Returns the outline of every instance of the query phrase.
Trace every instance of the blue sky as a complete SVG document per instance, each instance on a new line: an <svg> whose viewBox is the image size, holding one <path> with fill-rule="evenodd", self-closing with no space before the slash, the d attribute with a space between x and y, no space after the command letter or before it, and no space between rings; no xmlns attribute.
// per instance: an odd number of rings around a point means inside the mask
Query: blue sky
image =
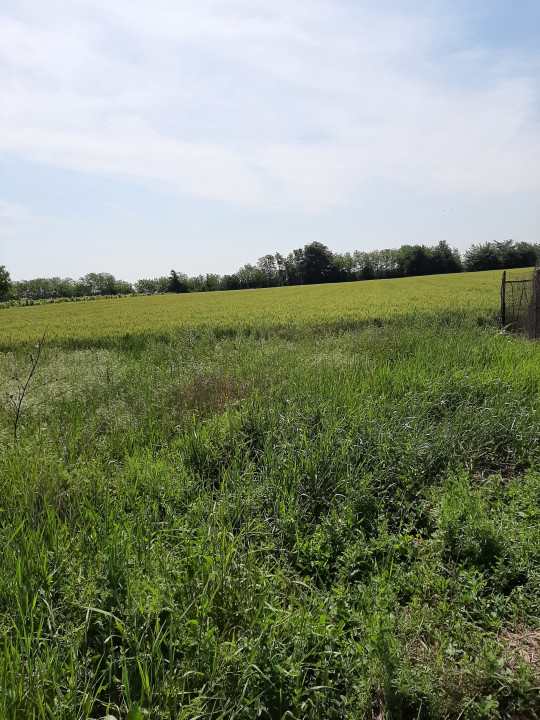
<svg viewBox="0 0 540 720"><path fill-rule="evenodd" d="M171 268L193 275L206 272L228 273L268 252L286 252L317 239L338 252L400 246L405 243L435 244L443 238L462 251L473 243L509 239L540 242L540 2L514 2L309 0L199 0L195 3L182 0L4 0L0 15L0 259L15 279L106 271L129 281L168 274Z"/></svg>

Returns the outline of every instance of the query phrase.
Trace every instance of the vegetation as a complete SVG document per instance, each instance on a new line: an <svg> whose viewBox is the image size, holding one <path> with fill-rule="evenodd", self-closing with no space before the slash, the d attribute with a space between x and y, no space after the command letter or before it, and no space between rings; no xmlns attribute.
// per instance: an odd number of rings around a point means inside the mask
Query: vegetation
<svg viewBox="0 0 540 720"><path fill-rule="evenodd" d="M462 259L457 250L451 249L445 240L432 247L421 245L405 245L397 249L380 250L369 252L333 253L322 243L314 242L295 250L287 256L269 254L259 259L257 265L247 264L231 275L207 274L189 278L186 274L173 269L168 277L139 280L135 285L119 280L109 273L90 273L77 281L67 278L41 278L13 283L4 299L33 302L51 298L56 300L78 297L100 297L135 293L140 294L178 293L249 289L392 278L475 271L518 268L532 266L540 255L540 245L509 240L505 242L489 242L482 245L473 245ZM0 272L0 301L3 298Z"/></svg>
<svg viewBox="0 0 540 720"><path fill-rule="evenodd" d="M206 295L157 297L3 310L0 383L13 398L22 382L31 400L22 402L14 438L14 407L7 396L0 422L0 638L0 718L8 720L95 720L109 715L122 720L220 718L355 718L454 718L538 718L540 585L540 406L538 401L540 346L495 331L500 272ZM48 327L37 364L34 347Z"/></svg>
<svg viewBox="0 0 540 720"><path fill-rule="evenodd" d="M12 307L2 311L2 323L0 327L0 349L10 349L41 337L45 328L50 342L70 347L123 346L128 348L154 341L155 337L168 338L176 333L182 338L185 331L204 328L218 335L249 334L263 336L276 331L285 335L298 331L326 328L341 330L366 324L394 322L396 318L408 318L411 323L416 315L439 317L459 313L472 316L475 322L483 324L493 321L496 315L501 276L499 272L481 273L396 279L361 283L331 284L218 293L166 295L103 300L99 302L44 304L32 307Z"/></svg>
<svg viewBox="0 0 540 720"><path fill-rule="evenodd" d="M111 273L89 273L77 281L70 278L55 277L51 278L38 278L30 280L14 281L11 286L10 296L14 299L41 300L51 298L64 298L102 296L128 294L133 292L132 284L116 279Z"/></svg>
<svg viewBox="0 0 540 720"><path fill-rule="evenodd" d="M4 265L0 265L0 301L9 296L11 289L11 284L12 286L10 275L6 269Z"/></svg>
<svg viewBox="0 0 540 720"><path fill-rule="evenodd" d="M465 268L469 271L491 270L532 266L540 259L540 246L522 242L516 244L510 240L505 242L490 242L480 245L474 245L465 253Z"/></svg>

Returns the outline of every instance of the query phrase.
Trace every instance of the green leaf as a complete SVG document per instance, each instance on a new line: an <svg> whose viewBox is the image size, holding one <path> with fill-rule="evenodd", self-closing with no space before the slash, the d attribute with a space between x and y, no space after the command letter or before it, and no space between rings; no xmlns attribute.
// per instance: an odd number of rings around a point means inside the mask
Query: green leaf
<svg viewBox="0 0 540 720"><path fill-rule="evenodd" d="M137 703L133 704L126 717L126 720L144 720L144 718L143 714L139 709Z"/></svg>

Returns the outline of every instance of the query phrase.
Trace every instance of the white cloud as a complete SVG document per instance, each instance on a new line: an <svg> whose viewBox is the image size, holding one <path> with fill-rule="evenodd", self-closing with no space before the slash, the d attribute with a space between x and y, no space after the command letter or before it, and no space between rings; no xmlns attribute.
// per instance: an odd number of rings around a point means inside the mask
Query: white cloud
<svg viewBox="0 0 540 720"><path fill-rule="evenodd" d="M166 181L175 192L246 204L316 210L325 206L351 204L360 183L378 177L438 192L512 192L517 189L540 190L540 127L535 112L539 97L536 75L512 77L500 57L487 83L477 78L474 89L444 82L433 69L433 46L443 29L435 16L391 14L328 0L264 3L252 0L199 0L196 4L174 0L104 0L78 3L51 2L46 13L34 2L23 3L20 14L6 19L0 32L3 79L0 92L0 149L32 160L99 175ZM468 59L459 58L471 71L490 60L472 48Z"/></svg>

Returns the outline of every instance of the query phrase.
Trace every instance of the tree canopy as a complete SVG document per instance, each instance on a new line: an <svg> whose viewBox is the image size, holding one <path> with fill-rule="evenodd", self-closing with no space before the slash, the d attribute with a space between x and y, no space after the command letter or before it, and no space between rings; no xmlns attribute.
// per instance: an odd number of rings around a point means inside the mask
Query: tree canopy
<svg viewBox="0 0 540 720"><path fill-rule="evenodd" d="M0 300L2 300L8 296L12 286L10 275L5 266L0 264Z"/></svg>
<svg viewBox="0 0 540 720"><path fill-rule="evenodd" d="M443 240L433 246L407 244L395 249L334 253L325 245L316 241L291 251L286 257L279 253L262 255L255 265L248 263L235 272L223 276L209 273L193 277L173 269L168 276L139 280L134 286L107 273L89 273L77 280L57 277L18 281L12 283L5 266L0 266L0 297L31 300L137 293L141 294L203 292L219 290L232 290L306 284L353 281L509 268L528 267L533 266L540 255L540 245L510 240L473 245L464 255L463 260L458 251Z"/></svg>

